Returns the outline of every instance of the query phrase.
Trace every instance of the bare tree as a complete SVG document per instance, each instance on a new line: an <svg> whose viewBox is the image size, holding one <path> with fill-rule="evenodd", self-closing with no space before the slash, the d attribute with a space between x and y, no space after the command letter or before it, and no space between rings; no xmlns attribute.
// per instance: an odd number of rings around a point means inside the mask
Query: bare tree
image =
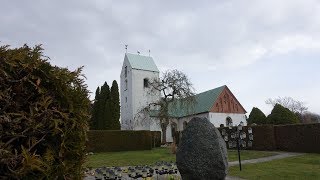
<svg viewBox="0 0 320 180"><path fill-rule="evenodd" d="M176 112L181 109L185 111L192 111L193 106L196 102L194 97L195 93L191 83L187 76L183 72L176 70L169 70L164 73L160 79L155 79L150 82L150 92L151 94L159 92L161 93L161 98L156 102L150 103L146 109L150 110L153 106L157 110L156 117L161 128L162 134L162 142L166 144L166 133L167 127L170 122L170 114Z"/></svg>
<svg viewBox="0 0 320 180"><path fill-rule="evenodd" d="M306 111L307 111L308 107L305 106L304 102L296 100L295 100L291 97L277 97L279 98L272 99L270 98L265 101L267 105L268 104L271 104L269 105L275 106L277 104L283 105L282 106L287 108L293 112L295 113L302 114Z"/></svg>
<svg viewBox="0 0 320 180"><path fill-rule="evenodd" d="M306 111L302 116L302 123L320 123L320 115L318 114Z"/></svg>

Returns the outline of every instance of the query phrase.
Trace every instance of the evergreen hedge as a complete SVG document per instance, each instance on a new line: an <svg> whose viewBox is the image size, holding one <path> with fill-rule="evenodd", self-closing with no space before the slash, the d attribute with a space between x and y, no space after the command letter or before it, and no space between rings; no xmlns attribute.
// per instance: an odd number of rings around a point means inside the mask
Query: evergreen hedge
<svg viewBox="0 0 320 180"><path fill-rule="evenodd" d="M160 147L161 145L161 131L151 131L152 135L152 147Z"/></svg>
<svg viewBox="0 0 320 180"><path fill-rule="evenodd" d="M310 153L320 153L320 123L317 123L313 124L304 124L286 125L282 125L274 126L275 130L275 138L276 144L278 149L282 151L305 152Z"/></svg>
<svg viewBox="0 0 320 180"><path fill-rule="evenodd" d="M141 130L142 131L123 130L125 131L117 130L91 130L88 134L88 139L87 148L88 152L98 152L121 151L144 150L150 150L156 143L156 147L160 147L161 133L157 131L156 132ZM156 142L153 141L154 137L155 137Z"/></svg>
<svg viewBox="0 0 320 180"><path fill-rule="evenodd" d="M265 115L259 108L253 107L252 111L251 111L248 120L247 118L247 122L249 125L254 123L259 124L264 124L268 123L266 121L266 117Z"/></svg>
<svg viewBox="0 0 320 180"><path fill-rule="evenodd" d="M292 124L299 123L299 119L298 116L291 111L287 108L284 107L279 104L276 104L271 112L271 113L267 118L267 124L272 124L276 125L281 124Z"/></svg>
<svg viewBox="0 0 320 180"><path fill-rule="evenodd" d="M52 66L42 54L42 48L38 46L31 48L26 45L20 48L10 49L8 45L0 47L0 155L0 179L82 179L83 173L83 165L85 158L85 144L87 136L90 100L88 98L88 91L81 74L82 67L74 71L63 68Z"/></svg>

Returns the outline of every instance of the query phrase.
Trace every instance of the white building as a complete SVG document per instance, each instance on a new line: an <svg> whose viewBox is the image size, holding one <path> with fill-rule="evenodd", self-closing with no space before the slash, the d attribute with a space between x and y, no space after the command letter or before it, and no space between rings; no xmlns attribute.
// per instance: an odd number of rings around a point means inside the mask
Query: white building
<svg viewBox="0 0 320 180"><path fill-rule="evenodd" d="M120 76L120 85L121 107L121 121L122 129L143 130L150 130L150 121L146 121L140 122L142 117L138 117L137 115L143 108L147 106L152 102L158 101L160 97L160 93L155 93L151 94L148 86L148 82L156 78L159 79L159 71L152 58L152 57L145 56L126 53L125 55L121 73Z"/></svg>
<svg viewBox="0 0 320 180"><path fill-rule="evenodd" d="M155 78L159 78L159 70L151 57L137 55L126 53L120 77L121 103L121 119L122 129L145 130L162 131L155 115L151 115L147 117L137 116L140 110L152 102L158 101L160 97L160 93L151 94L147 82ZM180 108L176 105L169 106L169 113L171 117L171 122L167 129L167 142L172 142L173 140L172 135L173 131L182 131L193 117L205 117L213 124L217 127L226 126L231 122L235 125L239 124L241 121L246 124L246 117L245 115L246 111L227 86L222 86L217 88L200 93L195 96L196 103L188 110L184 108Z"/></svg>

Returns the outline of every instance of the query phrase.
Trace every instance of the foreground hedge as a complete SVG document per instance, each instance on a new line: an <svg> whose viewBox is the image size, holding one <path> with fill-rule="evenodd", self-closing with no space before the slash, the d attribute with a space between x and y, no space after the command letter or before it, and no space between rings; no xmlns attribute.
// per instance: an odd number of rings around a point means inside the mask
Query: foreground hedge
<svg viewBox="0 0 320 180"><path fill-rule="evenodd" d="M160 146L160 138L159 132L145 131L117 130L91 130L88 134L88 140L87 147L88 151L97 152L120 151L143 150L150 150L155 145Z"/></svg>
<svg viewBox="0 0 320 180"><path fill-rule="evenodd" d="M37 46L32 49L26 46L16 49L11 49L7 46L0 47L0 154L0 179L82 179L82 166L85 156L85 147L86 133L88 129L87 123L89 116L89 108L90 102L88 98L88 91L81 74L81 68L72 72L67 69L51 66L43 56L41 47Z"/></svg>

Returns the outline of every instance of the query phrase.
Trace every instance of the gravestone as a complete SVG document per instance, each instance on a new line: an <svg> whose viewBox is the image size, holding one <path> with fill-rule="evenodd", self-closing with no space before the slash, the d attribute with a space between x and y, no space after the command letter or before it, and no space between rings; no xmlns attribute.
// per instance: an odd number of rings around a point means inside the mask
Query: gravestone
<svg viewBox="0 0 320 180"><path fill-rule="evenodd" d="M227 149L224 141L221 136L219 131L215 128L213 124L209 122L206 118L194 117L188 124L186 129L182 132L182 136L179 144L176 156L177 165L180 173L183 180L221 180L226 178L228 168L227 153Z"/></svg>

